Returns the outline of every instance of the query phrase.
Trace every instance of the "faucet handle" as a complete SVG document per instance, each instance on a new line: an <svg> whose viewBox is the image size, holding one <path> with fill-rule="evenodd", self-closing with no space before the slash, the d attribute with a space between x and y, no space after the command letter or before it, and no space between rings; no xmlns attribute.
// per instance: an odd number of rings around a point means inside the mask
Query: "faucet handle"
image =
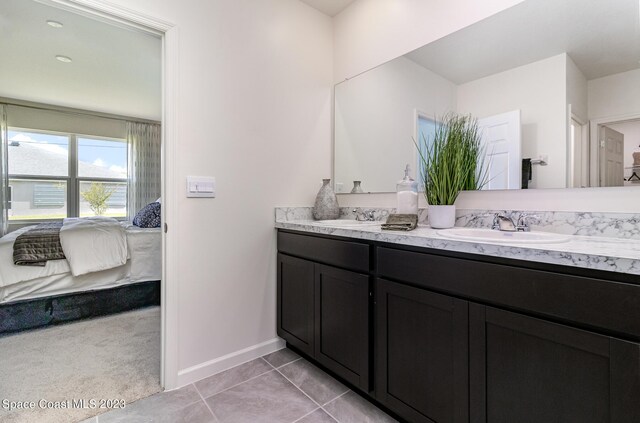
<svg viewBox="0 0 640 423"><path fill-rule="evenodd" d="M498 230L499 229L499 225L500 213L495 213L493 217L492 227L490 227L494 230Z"/></svg>
<svg viewBox="0 0 640 423"><path fill-rule="evenodd" d="M375 210L371 209L367 209L369 210L364 210L363 213L366 221L374 221L375 219Z"/></svg>
<svg viewBox="0 0 640 423"><path fill-rule="evenodd" d="M367 209L363 210L360 208L355 208L351 210L356 216L356 220L361 221L359 220L366 221L371 221L375 220L375 210L371 209Z"/></svg>
<svg viewBox="0 0 640 423"><path fill-rule="evenodd" d="M521 231L529 232L530 230L529 222L532 221L539 224L540 220L539 216L533 214L523 213L518 217L517 224L517 229Z"/></svg>

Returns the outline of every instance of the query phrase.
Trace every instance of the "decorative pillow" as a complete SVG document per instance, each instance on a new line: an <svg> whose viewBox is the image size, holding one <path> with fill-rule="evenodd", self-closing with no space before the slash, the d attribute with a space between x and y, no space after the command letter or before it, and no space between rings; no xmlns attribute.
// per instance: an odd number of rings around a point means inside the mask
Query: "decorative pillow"
<svg viewBox="0 0 640 423"><path fill-rule="evenodd" d="M161 226L161 204L157 202L154 202L149 204L140 210L136 215L133 220L133 225L143 228L156 228Z"/></svg>

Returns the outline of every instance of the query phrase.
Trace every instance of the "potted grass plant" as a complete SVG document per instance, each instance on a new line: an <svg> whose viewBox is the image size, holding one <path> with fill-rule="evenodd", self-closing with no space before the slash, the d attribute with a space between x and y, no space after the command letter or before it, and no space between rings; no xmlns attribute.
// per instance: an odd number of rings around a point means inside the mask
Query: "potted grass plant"
<svg viewBox="0 0 640 423"><path fill-rule="evenodd" d="M428 217L430 226L434 228L449 228L455 226L455 202L460 191L481 189L486 183L488 172L484 162L484 149L476 120L469 115L461 115L454 113L449 113L443 117L436 127L433 139L429 140L424 137L416 145L421 163L421 177L424 188L424 194L428 204Z"/></svg>

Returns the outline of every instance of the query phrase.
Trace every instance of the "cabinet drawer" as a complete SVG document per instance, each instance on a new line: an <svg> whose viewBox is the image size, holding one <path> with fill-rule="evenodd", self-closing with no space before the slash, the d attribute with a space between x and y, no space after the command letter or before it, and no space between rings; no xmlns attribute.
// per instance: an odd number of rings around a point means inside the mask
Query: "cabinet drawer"
<svg viewBox="0 0 640 423"><path fill-rule="evenodd" d="M309 236L278 231L278 249L280 252L299 257L310 259L316 262L332 265L339 267L365 272L369 272L369 245L360 243Z"/></svg>
<svg viewBox="0 0 640 423"><path fill-rule="evenodd" d="M378 276L401 281L493 304L549 316L564 321L579 323L584 326L603 329L607 331L640 339L640 286L631 284L519 267L387 248L377 248Z"/></svg>

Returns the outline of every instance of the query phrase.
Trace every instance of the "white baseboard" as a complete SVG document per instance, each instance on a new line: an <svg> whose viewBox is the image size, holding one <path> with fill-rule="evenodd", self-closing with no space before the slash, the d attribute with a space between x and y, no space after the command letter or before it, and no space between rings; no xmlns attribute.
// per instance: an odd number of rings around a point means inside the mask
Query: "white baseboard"
<svg viewBox="0 0 640 423"><path fill-rule="evenodd" d="M208 361L179 371L177 381L178 388L200 380L241 364L281 349L285 347L285 341L280 338L275 338L270 340Z"/></svg>

